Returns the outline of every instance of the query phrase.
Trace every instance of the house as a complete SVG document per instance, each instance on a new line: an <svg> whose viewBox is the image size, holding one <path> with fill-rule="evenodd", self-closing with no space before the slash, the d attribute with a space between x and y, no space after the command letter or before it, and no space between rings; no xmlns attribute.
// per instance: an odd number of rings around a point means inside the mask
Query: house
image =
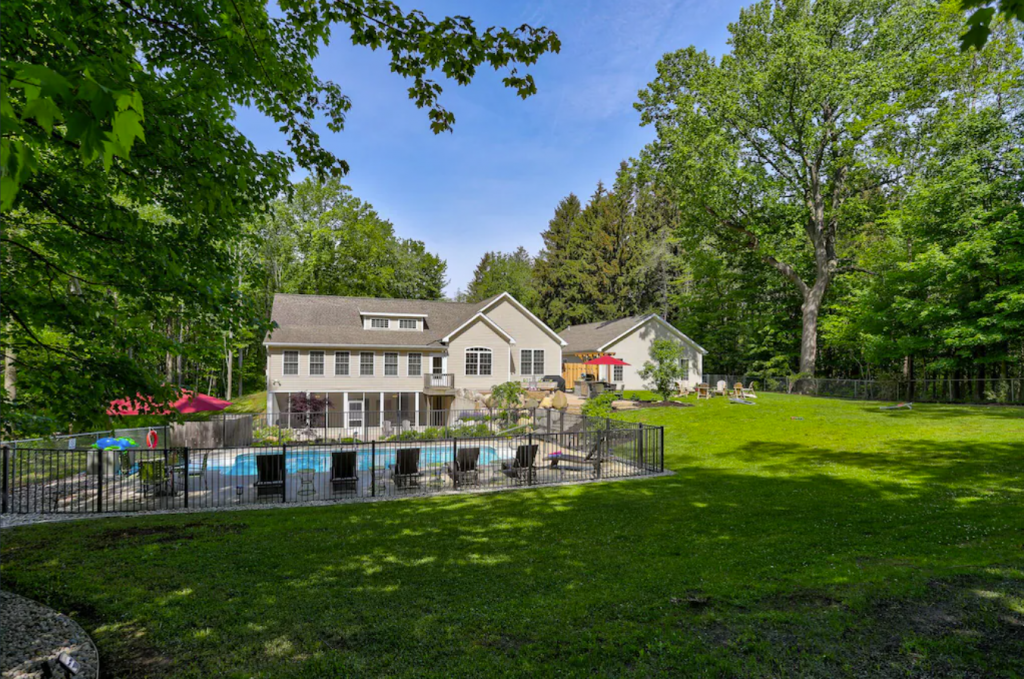
<svg viewBox="0 0 1024 679"><path fill-rule="evenodd" d="M708 352L656 314L648 314L606 321L570 326L559 334L568 343L563 349L563 376L566 380L566 390L571 389L575 381L583 371L627 389L643 389L651 387L638 374L645 362L649 361L649 349L655 339L668 339L680 342L687 348L686 356L683 360L685 377L682 381L686 387L691 388L700 383L703 369L703 356ZM608 354L627 362L629 366L582 367L588 359Z"/></svg>
<svg viewBox="0 0 1024 679"><path fill-rule="evenodd" d="M286 294L275 294L271 318L277 325L263 342L267 350L267 421L299 427L305 400L315 396L317 404L326 403L326 412L309 425L356 429L366 426L440 425L445 422L459 389L483 393L502 383L515 380L530 384L545 375L561 373L563 339L506 292L478 303Z"/></svg>

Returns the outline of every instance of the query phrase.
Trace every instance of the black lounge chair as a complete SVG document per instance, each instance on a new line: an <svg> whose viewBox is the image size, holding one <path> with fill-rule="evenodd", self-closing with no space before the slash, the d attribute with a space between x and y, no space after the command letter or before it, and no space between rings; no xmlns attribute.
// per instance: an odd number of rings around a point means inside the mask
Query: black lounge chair
<svg viewBox="0 0 1024 679"><path fill-rule="evenodd" d="M392 468L392 478L397 489L411 489L419 486L419 479L421 475L419 469L420 448L407 448L396 450L396 461Z"/></svg>
<svg viewBox="0 0 1024 679"><path fill-rule="evenodd" d="M454 462L447 463L447 472L453 482L455 489L466 485L479 483L479 474L477 466L480 454L480 447L469 447L467 448L458 448Z"/></svg>
<svg viewBox="0 0 1024 679"><path fill-rule="evenodd" d="M521 445L517 447L515 458L510 462L501 462L501 469L502 473L518 482L526 481L532 484L534 469L534 462L539 447L536 443L531 445Z"/></svg>
<svg viewBox="0 0 1024 679"><path fill-rule="evenodd" d="M356 492L358 480L357 471L357 450L345 450L332 453L331 481L334 492L347 492L352 493Z"/></svg>
<svg viewBox="0 0 1024 679"><path fill-rule="evenodd" d="M577 454L565 453L549 456L550 466L565 471L584 471L591 470L594 477L599 477L601 473L601 467L604 460L603 449L612 437L609 432L598 432L586 456ZM562 464L567 462L573 464Z"/></svg>
<svg viewBox="0 0 1024 679"><path fill-rule="evenodd" d="M257 499L266 496L280 495L284 500L285 486L285 453L256 455L257 479L255 486L257 493Z"/></svg>

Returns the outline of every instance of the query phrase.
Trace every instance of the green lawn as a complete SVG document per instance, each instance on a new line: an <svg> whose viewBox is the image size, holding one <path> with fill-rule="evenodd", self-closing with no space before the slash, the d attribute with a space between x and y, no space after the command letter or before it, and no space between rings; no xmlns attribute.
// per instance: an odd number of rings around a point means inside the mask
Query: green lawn
<svg viewBox="0 0 1024 679"><path fill-rule="evenodd" d="M882 412L873 404L762 394L756 407L731 405L722 397L690 407L629 412L629 418L666 426L666 465L678 474L657 479L373 504L78 522L3 531L3 586L73 613L97 642L109 676L239 677L622 676L1010 677L1024 675L1024 409L916 406L913 412Z"/></svg>

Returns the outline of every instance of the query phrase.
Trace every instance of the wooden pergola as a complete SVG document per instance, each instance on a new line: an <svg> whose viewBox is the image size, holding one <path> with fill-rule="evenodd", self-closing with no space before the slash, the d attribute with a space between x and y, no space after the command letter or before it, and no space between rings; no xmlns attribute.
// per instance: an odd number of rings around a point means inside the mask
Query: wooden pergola
<svg viewBox="0 0 1024 679"><path fill-rule="evenodd" d="M567 356L578 358L579 362L570 363L563 360L563 369L562 376L565 381L565 389L567 392L573 390L575 386L575 382L581 379L582 375L586 373L595 374L599 374L599 366L586 366L585 362L603 356L614 356L614 352L602 352L592 351L590 352L573 352Z"/></svg>

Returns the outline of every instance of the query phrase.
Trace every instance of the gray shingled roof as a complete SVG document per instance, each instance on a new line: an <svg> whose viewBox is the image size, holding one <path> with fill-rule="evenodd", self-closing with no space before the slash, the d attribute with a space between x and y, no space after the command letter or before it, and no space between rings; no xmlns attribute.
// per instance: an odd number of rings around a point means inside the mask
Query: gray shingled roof
<svg viewBox="0 0 1024 679"><path fill-rule="evenodd" d="M383 346L420 346L435 345L444 337L474 315L492 299L470 304L453 302L289 294L275 294L271 318L280 326L268 334L267 341L277 343ZM360 312L427 314L425 329L421 332L405 330L368 330L363 328Z"/></svg>
<svg viewBox="0 0 1024 679"><path fill-rule="evenodd" d="M590 352L595 352L645 319L651 315L637 315L609 321L603 321L571 326L558 334L568 343L563 349L563 353Z"/></svg>

